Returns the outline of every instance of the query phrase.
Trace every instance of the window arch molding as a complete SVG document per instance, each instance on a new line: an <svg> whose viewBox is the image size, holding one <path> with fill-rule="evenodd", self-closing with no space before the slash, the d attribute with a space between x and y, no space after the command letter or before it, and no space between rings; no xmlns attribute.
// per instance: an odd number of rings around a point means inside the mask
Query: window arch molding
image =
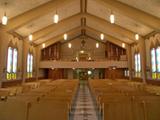
<svg viewBox="0 0 160 120"><path fill-rule="evenodd" d="M155 36L153 40L151 42L152 44L150 46L150 57L151 55L150 59L151 71L151 78L154 79L160 79L160 43L159 39L160 37L159 36ZM153 41L154 39L154 43Z"/></svg>

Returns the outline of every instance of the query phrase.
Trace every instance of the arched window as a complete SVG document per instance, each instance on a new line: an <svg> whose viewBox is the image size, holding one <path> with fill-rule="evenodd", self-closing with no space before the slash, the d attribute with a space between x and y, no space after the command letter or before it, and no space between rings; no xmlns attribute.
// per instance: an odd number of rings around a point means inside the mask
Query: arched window
<svg viewBox="0 0 160 120"><path fill-rule="evenodd" d="M155 48L152 48L151 51L151 61L152 75L152 79L156 79L156 52Z"/></svg>
<svg viewBox="0 0 160 120"><path fill-rule="evenodd" d="M139 71L138 70L137 65L138 64L137 61L138 63L137 58L137 54L135 54L135 72Z"/></svg>
<svg viewBox="0 0 160 120"><path fill-rule="evenodd" d="M151 51L151 61L152 75L152 79L160 79L160 46L156 48L152 48Z"/></svg>
<svg viewBox="0 0 160 120"><path fill-rule="evenodd" d="M29 78L33 77L33 54L32 53L28 53L27 58L27 77Z"/></svg>
<svg viewBox="0 0 160 120"><path fill-rule="evenodd" d="M140 53L136 53L135 56L135 77L141 77L141 62Z"/></svg>
<svg viewBox="0 0 160 120"><path fill-rule="evenodd" d="M156 57L157 69L157 78L160 79L160 45L156 50Z"/></svg>
<svg viewBox="0 0 160 120"><path fill-rule="evenodd" d="M6 76L7 80L16 79L17 77L17 71L18 57L18 52L17 48L8 47L8 51L7 62L7 75Z"/></svg>

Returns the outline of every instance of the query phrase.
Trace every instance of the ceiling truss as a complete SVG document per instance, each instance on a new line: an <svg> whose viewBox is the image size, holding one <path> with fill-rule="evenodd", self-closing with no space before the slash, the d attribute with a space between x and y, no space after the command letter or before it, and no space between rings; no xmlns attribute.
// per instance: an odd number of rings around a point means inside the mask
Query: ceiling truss
<svg viewBox="0 0 160 120"><path fill-rule="evenodd" d="M31 35L35 36L33 38L33 42L35 43L40 39L42 39L56 31L59 28L63 28L65 25L73 23L75 21L80 21L80 26L73 28L72 28L68 31L64 32L71 36L79 30L79 34L74 35L77 36L88 36L95 39L98 39L93 36L86 35L88 31L89 32L98 36L98 34L103 33L105 34L105 39L109 41L118 45L121 45L122 43L131 44L132 44L137 41L135 39L135 35L136 33L119 25L115 24L112 24L106 20L90 13L88 13L88 0L79 0L80 2L80 13L76 14L73 15L63 19L57 24L52 24L36 31ZM61 9L64 6L74 1L75 0L52 0L48 2L30 10L23 13L10 19L9 18L9 22L7 26L0 26L1 28L2 29L6 31L15 36L17 36L21 38L25 38L25 40L29 40L27 36L22 36L19 34L15 32L18 28L20 28L33 21L52 12L57 10L57 8ZM98 4L110 9L114 11L130 18L141 23L142 24L147 26L151 28L155 31L159 31L160 29L160 19L150 14L123 3L120 2L116 0L95 0ZM46 40L39 44L45 43L49 45L55 42L63 40L62 37L64 33L60 33L56 36ZM101 30L91 27L93 26L88 26L89 21L93 21L99 25L104 26L105 30L101 28ZM119 35L124 37L124 39L118 38L113 35L108 33L115 33ZM126 38L128 41L124 40ZM75 38L74 36L72 39Z"/></svg>

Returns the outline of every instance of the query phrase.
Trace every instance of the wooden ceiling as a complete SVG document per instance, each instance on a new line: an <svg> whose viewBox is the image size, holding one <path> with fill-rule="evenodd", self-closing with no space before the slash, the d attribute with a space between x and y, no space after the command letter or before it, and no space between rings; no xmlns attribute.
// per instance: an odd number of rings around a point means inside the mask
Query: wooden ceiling
<svg viewBox="0 0 160 120"><path fill-rule="evenodd" d="M63 41L63 33L68 33L69 40L74 38L78 37L85 33L85 35L94 39L99 40L100 33L105 33L105 41L107 40L114 43L119 45L123 42L129 44L136 42L134 35L137 33L144 37L151 33L156 31L160 31L160 10L159 8L160 4L160 0L0 0L0 15L3 16L4 10L6 9L9 20L7 27L2 25L0 27L11 34L17 34L21 36L28 41L28 35L33 33L33 42L38 45L43 43L50 44L59 41ZM58 24L53 24L53 17L57 10L58 15L59 13L60 20ZM112 11L116 18L115 24L111 24L109 21L109 17ZM4 6L5 1L8 3L5 9Z"/></svg>

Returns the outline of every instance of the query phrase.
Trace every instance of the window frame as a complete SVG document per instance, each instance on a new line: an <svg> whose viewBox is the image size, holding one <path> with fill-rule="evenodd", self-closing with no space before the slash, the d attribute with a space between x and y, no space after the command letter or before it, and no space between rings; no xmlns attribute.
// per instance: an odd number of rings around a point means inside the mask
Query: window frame
<svg viewBox="0 0 160 120"><path fill-rule="evenodd" d="M140 52L135 52L134 57L134 63L135 71L134 69L135 72L134 77L137 78L141 78L142 77L141 74L142 70L141 65L141 56Z"/></svg>
<svg viewBox="0 0 160 120"><path fill-rule="evenodd" d="M34 62L34 56L32 52L28 52L27 57L27 73L26 71L27 75L27 78L33 78L33 74Z"/></svg>
<svg viewBox="0 0 160 120"><path fill-rule="evenodd" d="M7 56L6 71L6 80L16 80L17 78L18 63L18 49L17 47L8 46L7 51ZM14 50L16 50L17 51L16 54L17 54L16 57L17 56L15 60L16 61L16 65L15 65L14 64L14 55L15 55ZM11 56L9 58L9 49L11 49L11 54L10 52ZM16 68L16 71L12 70L14 69L14 65ZM10 71L8 71L8 67L10 66ZM8 62L9 62L9 59L11 59L10 61L10 65Z"/></svg>
<svg viewBox="0 0 160 120"><path fill-rule="evenodd" d="M152 70L152 58L152 54L149 55L151 56L150 58L151 70L150 69L151 73L151 79L154 80L160 80L160 68L158 72L158 60L157 55L158 57L157 52L158 48L160 51L160 45L156 46L158 47L152 47L150 50L150 54L152 50L154 49L155 54L154 52L155 56L155 59L154 57L155 61L155 69L156 69L154 73ZM159 65L160 67L160 63L159 61ZM159 55L159 57L160 57L160 56ZM153 78L153 76L154 76L154 77Z"/></svg>

